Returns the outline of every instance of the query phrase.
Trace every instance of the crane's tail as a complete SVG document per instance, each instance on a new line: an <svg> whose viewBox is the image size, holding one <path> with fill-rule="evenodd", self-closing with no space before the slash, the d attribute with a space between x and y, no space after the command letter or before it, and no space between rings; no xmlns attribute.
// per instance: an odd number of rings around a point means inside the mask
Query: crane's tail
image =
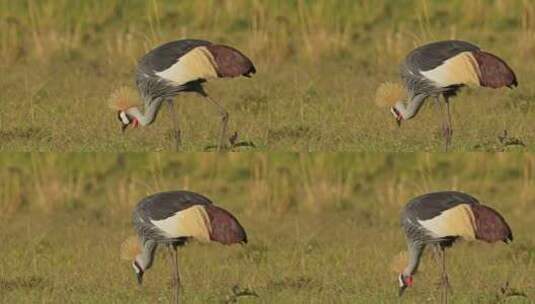
<svg viewBox="0 0 535 304"><path fill-rule="evenodd" d="M133 107L140 106L137 96L136 92L132 88L125 86L121 86L112 92L108 100L109 107L113 110L122 111Z"/></svg>
<svg viewBox="0 0 535 304"><path fill-rule="evenodd" d="M214 59L218 77L234 77L241 76L250 77L256 73L256 69L252 61L246 56L238 50L232 47L224 45L210 45L206 47L210 52Z"/></svg>
<svg viewBox="0 0 535 304"><path fill-rule="evenodd" d="M478 64L480 85L485 87L498 88L506 86L510 88L518 86L518 82L514 72L507 64L504 60L490 53L482 51L471 52Z"/></svg>
<svg viewBox="0 0 535 304"><path fill-rule="evenodd" d="M141 252L141 248L139 240L137 236L133 235L124 240L121 244L120 251L120 258L123 260L128 260L130 261L135 259L136 255L137 255Z"/></svg>
<svg viewBox="0 0 535 304"><path fill-rule="evenodd" d="M211 205L204 206L210 219L211 228L210 237L211 240L225 245L229 245L239 243L245 244L248 241L246 231L236 218L228 211L222 208Z"/></svg>
<svg viewBox="0 0 535 304"><path fill-rule="evenodd" d="M475 238L481 240L488 242L493 242L502 241L507 243L513 240L513 235L510 227L501 214L495 210L485 205L478 204L471 206L475 220Z"/></svg>
<svg viewBox="0 0 535 304"><path fill-rule="evenodd" d="M383 108L387 107L391 107L395 105L398 101L407 100L407 93L404 87L397 83L387 82L383 82L378 88L376 92L375 100L375 104L379 107Z"/></svg>

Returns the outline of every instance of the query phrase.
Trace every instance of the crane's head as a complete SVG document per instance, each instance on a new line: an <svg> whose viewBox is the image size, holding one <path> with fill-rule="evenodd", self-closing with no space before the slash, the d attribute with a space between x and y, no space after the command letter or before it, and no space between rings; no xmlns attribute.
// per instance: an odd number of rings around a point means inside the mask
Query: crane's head
<svg viewBox="0 0 535 304"><path fill-rule="evenodd" d="M407 287L412 287L413 283L413 279L411 275L407 276L402 273L401 273L398 278L399 284L399 294L400 298L403 294L403 293Z"/></svg>
<svg viewBox="0 0 535 304"><path fill-rule="evenodd" d="M110 108L117 111L117 116L122 125L122 131L124 132L127 127L132 124L134 128L139 125L139 121L132 114L136 110L139 105L139 102L137 98L137 93L132 89L126 86L122 86L113 91L109 98L109 104Z"/></svg>
<svg viewBox="0 0 535 304"><path fill-rule="evenodd" d="M122 111L122 110L117 112L117 116L119 121L120 121L122 125L121 129L123 133L129 125L131 125L135 128L137 128L139 125L139 121L133 116L127 113L129 112L125 111Z"/></svg>
<svg viewBox="0 0 535 304"><path fill-rule="evenodd" d="M143 263L142 255L140 255L141 250L141 246L138 237L134 235L132 235L122 242L120 250L120 256L122 260L126 260L131 261L133 260L132 265L136 274L138 283L141 284L144 271L149 266L143 266L147 263Z"/></svg>
<svg viewBox="0 0 535 304"><path fill-rule="evenodd" d="M401 106L404 99L405 101L407 97L406 89L401 85L396 83L386 82L379 86L376 92L376 96L375 101L376 105L383 108L388 107L390 111L396 120L399 127L403 118L403 117L399 108L400 104Z"/></svg>

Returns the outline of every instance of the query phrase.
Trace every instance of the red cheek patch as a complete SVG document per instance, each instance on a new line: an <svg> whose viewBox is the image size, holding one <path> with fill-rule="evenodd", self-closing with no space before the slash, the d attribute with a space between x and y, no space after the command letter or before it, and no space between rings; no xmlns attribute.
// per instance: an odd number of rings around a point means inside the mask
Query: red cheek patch
<svg viewBox="0 0 535 304"><path fill-rule="evenodd" d="M407 286L412 287L413 283L413 279L412 276L410 276L406 278L406 282Z"/></svg>
<svg viewBox="0 0 535 304"><path fill-rule="evenodd" d="M133 123L133 127L136 128L139 126L139 121L136 119L134 119Z"/></svg>

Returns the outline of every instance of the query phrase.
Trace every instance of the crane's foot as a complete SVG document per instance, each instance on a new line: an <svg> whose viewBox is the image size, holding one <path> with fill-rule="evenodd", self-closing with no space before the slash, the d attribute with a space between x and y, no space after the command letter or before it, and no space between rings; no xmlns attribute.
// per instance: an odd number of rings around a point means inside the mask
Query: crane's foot
<svg viewBox="0 0 535 304"><path fill-rule="evenodd" d="M238 141L238 132L236 131L229 137L228 141L229 145L210 145L205 147L204 150L207 151L215 151L213 150L222 151L232 151L236 149L236 148L247 147L256 148L255 144L251 141Z"/></svg>

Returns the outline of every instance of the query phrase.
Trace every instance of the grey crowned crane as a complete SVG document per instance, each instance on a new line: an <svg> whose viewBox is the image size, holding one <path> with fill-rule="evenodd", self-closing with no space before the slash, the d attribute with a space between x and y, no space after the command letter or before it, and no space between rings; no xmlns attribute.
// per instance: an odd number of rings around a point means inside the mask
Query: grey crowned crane
<svg viewBox="0 0 535 304"><path fill-rule="evenodd" d="M143 274L153 265L155 251L159 245L168 247L171 265L173 269L173 279L175 288L174 301L178 304L180 284L180 279L178 267L177 247L183 246L192 239L202 242L216 242L226 245L248 242L245 230L234 216L222 208L216 206L207 198L197 193L185 191L158 192L141 200L133 212L133 224L139 239L127 239L123 244L121 249L123 258L134 258L132 265L139 284L142 284Z"/></svg>
<svg viewBox="0 0 535 304"><path fill-rule="evenodd" d="M138 64L136 72L136 83L139 94L144 104L144 113L136 103L132 93L127 88L119 88L112 96L110 102L113 109L117 110L117 116L122 125L123 132L130 124L134 127L150 125L155 119L163 102L168 103L174 126L175 145L178 150L180 142L180 131L173 105L173 100L176 95L182 92L194 92L204 97L216 107L221 116L221 125L218 146L221 150L224 146L224 138L226 133L229 113L217 102L208 95L203 88L202 83L210 79L244 76L251 77L256 71L252 61L238 50L229 46L217 44L202 40L185 39L166 43L150 51L141 58Z"/></svg>
<svg viewBox="0 0 535 304"><path fill-rule="evenodd" d="M458 239L470 240L479 240L491 243L501 241L508 243L514 239L510 228L503 216L493 209L480 203L477 199L465 193L453 191L445 191L425 194L411 199L401 213L401 223L407 239L409 258L408 264L399 276L399 295L401 296L406 288L413 285L413 276L416 272L425 247L428 245L433 246L442 258L442 275L441 279L443 289L442 302L447 302L448 284L448 279L446 271L445 249L453 245Z"/></svg>
<svg viewBox="0 0 535 304"><path fill-rule="evenodd" d="M446 105L446 117L441 118L446 151L450 143L452 134L452 125L449 104L449 98L455 95L462 86L479 86L493 88L507 87L511 88L518 85L517 79L512 69L500 58L490 53L483 51L477 46L466 41L448 40L431 43L421 46L411 51L401 65L400 69L403 85L391 83L384 83L377 89L376 102L379 106L388 106L398 125L404 120L413 119L428 96L434 98L438 107L442 107L440 101L440 96L442 96Z"/></svg>

